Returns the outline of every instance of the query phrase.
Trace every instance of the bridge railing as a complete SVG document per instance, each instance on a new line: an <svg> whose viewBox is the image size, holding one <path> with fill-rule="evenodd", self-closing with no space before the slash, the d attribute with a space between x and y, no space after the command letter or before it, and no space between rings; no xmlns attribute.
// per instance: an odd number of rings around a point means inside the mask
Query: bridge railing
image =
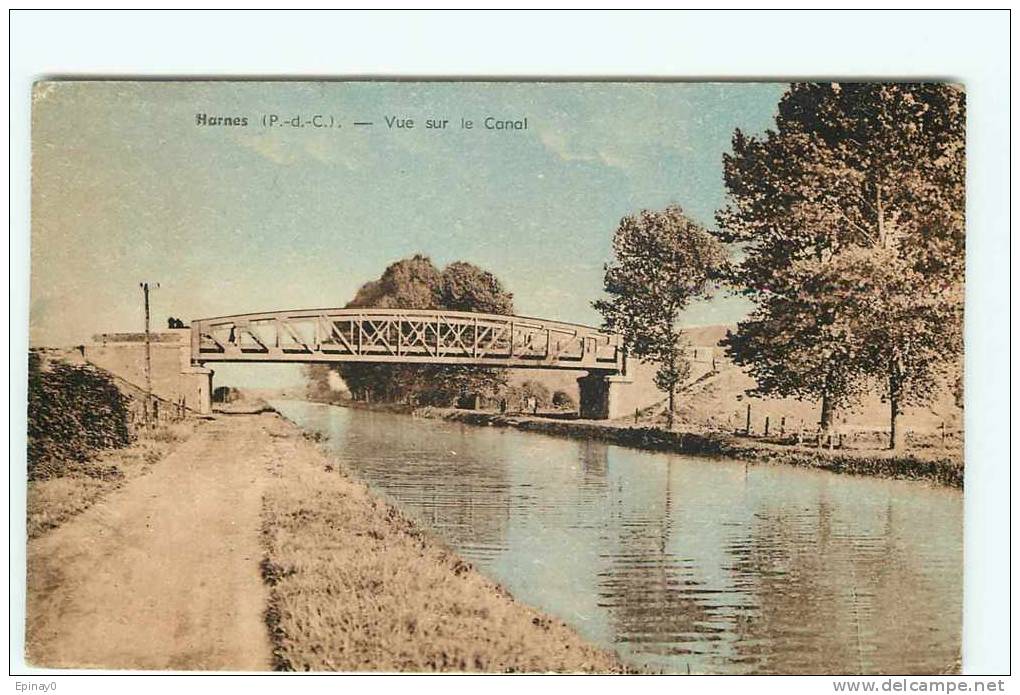
<svg viewBox="0 0 1020 695"><path fill-rule="evenodd" d="M321 309L238 315L192 321L192 359L197 362L233 361L292 362L362 362L456 364L485 366L624 371L622 337L588 326L525 317L437 310L363 309Z"/></svg>

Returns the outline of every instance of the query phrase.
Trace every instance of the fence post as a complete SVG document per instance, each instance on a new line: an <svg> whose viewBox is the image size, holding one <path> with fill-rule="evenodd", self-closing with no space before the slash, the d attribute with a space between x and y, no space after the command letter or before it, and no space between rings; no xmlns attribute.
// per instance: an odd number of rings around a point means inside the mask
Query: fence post
<svg viewBox="0 0 1020 695"><path fill-rule="evenodd" d="M780 423L780 436L781 438L785 437L785 425L786 417L782 415Z"/></svg>
<svg viewBox="0 0 1020 695"><path fill-rule="evenodd" d="M769 435L770 425L770 416L766 415L764 423L764 435L762 435L766 437Z"/></svg>
<svg viewBox="0 0 1020 695"><path fill-rule="evenodd" d="M746 409L745 434L749 436L752 430L751 419L751 405L752 404L748 403Z"/></svg>

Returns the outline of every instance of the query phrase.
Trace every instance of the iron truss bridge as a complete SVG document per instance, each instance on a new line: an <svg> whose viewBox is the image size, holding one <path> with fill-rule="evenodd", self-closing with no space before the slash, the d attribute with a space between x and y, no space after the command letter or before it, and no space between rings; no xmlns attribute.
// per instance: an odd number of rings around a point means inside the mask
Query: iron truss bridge
<svg viewBox="0 0 1020 695"><path fill-rule="evenodd" d="M196 320L191 323L191 356L193 363L218 362L353 362L466 365L517 368L577 369L623 373L625 360L622 337L593 327L524 317L438 310L364 309L320 309L248 314Z"/></svg>

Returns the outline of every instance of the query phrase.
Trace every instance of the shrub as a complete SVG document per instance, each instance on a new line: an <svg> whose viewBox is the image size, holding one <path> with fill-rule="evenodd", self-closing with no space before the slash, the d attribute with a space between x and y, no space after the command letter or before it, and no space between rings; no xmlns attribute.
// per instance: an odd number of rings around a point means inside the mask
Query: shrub
<svg viewBox="0 0 1020 695"><path fill-rule="evenodd" d="M219 386L214 389L211 398L212 402L225 404L240 400L242 395L239 389L229 386Z"/></svg>
<svg viewBox="0 0 1020 695"><path fill-rule="evenodd" d="M38 354L30 352L28 387L28 477L32 480L59 477L80 468L101 450L123 447L130 443L127 402L110 377L90 366L53 362L46 368Z"/></svg>
<svg viewBox="0 0 1020 695"><path fill-rule="evenodd" d="M552 405L559 409L570 410L574 410L577 408L577 404L574 398L568 392L561 390L557 390L553 393L552 400Z"/></svg>

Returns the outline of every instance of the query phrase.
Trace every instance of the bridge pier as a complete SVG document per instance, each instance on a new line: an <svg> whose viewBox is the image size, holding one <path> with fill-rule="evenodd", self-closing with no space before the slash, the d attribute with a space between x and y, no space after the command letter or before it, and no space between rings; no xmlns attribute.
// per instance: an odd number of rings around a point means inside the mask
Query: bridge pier
<svg viewBox="0 0 1020 695"><path fill-rule="evenodd" d="M616 419L632 413L634 396L633 389L627 387L634 382L632 377L617 374L609 375L595 372L577 379L580 395L580 417L586 419Z"/></svg>
<svg viewBox="0 0 1020 695"><path fill-rule="evenodd" d="M213 381L214 371L200 364L190 366L182 369L182 378L188 383L187 390L193 400L195 410L201 414L209 414L213 411L211 398L213 389Z"/></svg>

